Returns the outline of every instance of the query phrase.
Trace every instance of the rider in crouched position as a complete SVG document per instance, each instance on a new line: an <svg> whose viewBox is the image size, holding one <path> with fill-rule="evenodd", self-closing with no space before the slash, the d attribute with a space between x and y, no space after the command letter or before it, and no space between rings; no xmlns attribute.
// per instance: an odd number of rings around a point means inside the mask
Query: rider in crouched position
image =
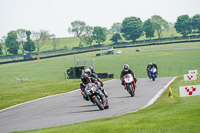
<svg viewBox="0 0 200 133"><path fill-rule="evenodd" d="M102 93L106 96L104 97L108 97L107 94L103 88L101 88L100 83L94 78L93 77L89 77L88 74L85 73L81 75L81 80L82 82L80 84L80 88L82 92L80 93L82 94L84 99L88 101L89 100L85 93L85 88L88 83L95 83L99 89L101 89Z"/></svg>
<svg viewBox="0 0 200 133"><path fill-rule="evenodd" d="M85 69L85 73L88 74L89 77L93 77L94 78L99 82L100 82L101 85L99 86L103 87L104 84L103 83L99 77L98 79L98 75L95 73L93 68L91 67L87 68L89 69Z"/></svg>
<svg viewBox="0 0 200 133"><path fill-rule="evenodd" d="M133 71L130 69L128 64L124 64L123 69L121 72L120 78L122 82L121 84L124 86L124 76L127 74L132 74L133 78L136 84L137 80Z"/></svg>
<svg viewBox="0 0 200 133"><path fill-rule="evenodd" d="M151 77L150 74L150 70L152 66L152 62L149 62L148 66L147 64L147 74L150 80Z"/></svg>

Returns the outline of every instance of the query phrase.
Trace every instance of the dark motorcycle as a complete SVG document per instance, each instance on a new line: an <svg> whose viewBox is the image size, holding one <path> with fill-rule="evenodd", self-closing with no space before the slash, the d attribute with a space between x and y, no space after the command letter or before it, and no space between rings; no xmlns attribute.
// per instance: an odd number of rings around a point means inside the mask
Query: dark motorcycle
<svg viewBox="0 0 200 133"><path fill-rule="evenodd" d="M136 85L135 87L135 82L132 75L131 74L127 74L124 76L124 80L125 88L131 96L132 98L135 94L135 89Z"/></svg>
<svg viewBox="0 0 200 133"><path fill-rule="evenodd" d="M96 104L99 108L101 110L107 109L109 108L108 104L108 100L102 92L101 89L99 89L95 83L90 83L86 85L85 90L87 96L91 102Z"/></svg>
<svg viewBox="0 0 200 133"><path fill-rule="evenodd" d="M154 67L150 69L150 77L154 82L155 80L155 79L157 76L157 69Z"/></svg>

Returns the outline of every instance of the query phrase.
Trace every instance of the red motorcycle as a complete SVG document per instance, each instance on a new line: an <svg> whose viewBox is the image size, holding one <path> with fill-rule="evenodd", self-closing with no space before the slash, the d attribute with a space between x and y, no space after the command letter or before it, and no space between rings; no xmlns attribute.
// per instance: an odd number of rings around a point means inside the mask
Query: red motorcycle
<svg viewBox="0 0 200 133"><path fill-rule="evenodd" d="M136 86L135 87L135 82L132 75L131 74L127 74L124 76L124 80L125 88L131 96L132 98L135 94L135 90Z"/></svg>

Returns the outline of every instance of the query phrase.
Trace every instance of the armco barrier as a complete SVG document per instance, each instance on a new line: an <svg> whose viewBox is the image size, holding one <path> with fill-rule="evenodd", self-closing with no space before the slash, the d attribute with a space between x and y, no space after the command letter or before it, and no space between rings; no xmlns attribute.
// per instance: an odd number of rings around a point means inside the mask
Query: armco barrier
<svg viewBox="0 0 200 133"><path fill-rule="evenodd" d="M68 53L55 55L43 57L40 57L40 59L44 59L56 57L64 56L76 54L85 53L90 52L99 51L99 49L94 49L94 50L80 51L78 52ZM3 62L0 62L0 64L4 64L13 63L27 61L37 60L37 58L31 58L33 59L29 59L23 60L25 59L17 60Z"/></svg>
<svg viewBox="0 0 200 133"><path fill-rule="evenodd" d="M114 78L114 74L106 73L97 73L98 77L101 78Z"/></svg>

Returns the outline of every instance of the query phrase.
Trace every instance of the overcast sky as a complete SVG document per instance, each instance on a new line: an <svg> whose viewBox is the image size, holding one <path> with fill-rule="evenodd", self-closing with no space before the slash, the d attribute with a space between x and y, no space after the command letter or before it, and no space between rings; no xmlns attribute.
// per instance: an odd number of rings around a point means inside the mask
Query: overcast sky
<svg viewBox="0 0 200 133"><path fill-rule="evenodd" d="M186 14L192 17L197 14L200 14L200 0L0 0L0 37L7 35L8 32L12 30L23 29L34 31L47 30L52 34L53 33L58 37L68 37L73 35L68 33L68 29L72 21L78 20L83 21L88 25L92 26L96 26L107 27L109 30L114 22L122 22L124 18L132 16L139 17L143 22L149 18L153 15L159 15L167 21L170 22L175 22L178 16Z"/></svg>

